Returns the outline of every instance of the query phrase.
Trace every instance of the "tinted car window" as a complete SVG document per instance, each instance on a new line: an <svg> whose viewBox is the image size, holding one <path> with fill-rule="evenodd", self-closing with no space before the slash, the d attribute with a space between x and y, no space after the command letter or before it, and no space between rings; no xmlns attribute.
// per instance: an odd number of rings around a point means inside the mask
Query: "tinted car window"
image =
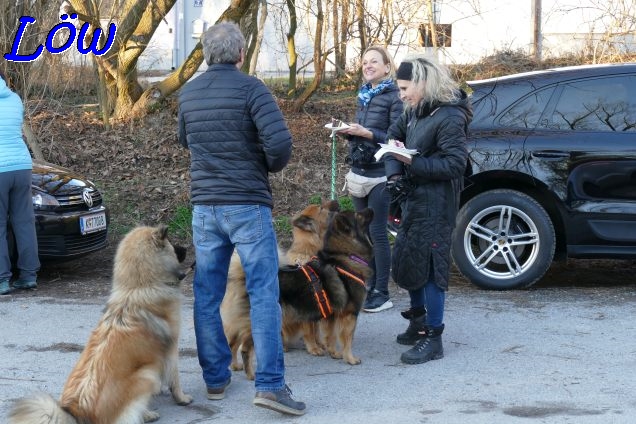
<svg viewBox="0 0 636 424"><path fill-rule="evenodd" d="M554 86L533 92L524 98L509 110L500 118L499 123L502 127L531 129L536 127L539 120L554 90Z"/></svg>
<svg viewBox="0 0 636 424"><path fill-rule="evenodd" d="M636 86L636 76L620 76L600 79L583 80L565 84L548 128L562 130L587 131L636 131L636 98L632 88Z"/></svg>

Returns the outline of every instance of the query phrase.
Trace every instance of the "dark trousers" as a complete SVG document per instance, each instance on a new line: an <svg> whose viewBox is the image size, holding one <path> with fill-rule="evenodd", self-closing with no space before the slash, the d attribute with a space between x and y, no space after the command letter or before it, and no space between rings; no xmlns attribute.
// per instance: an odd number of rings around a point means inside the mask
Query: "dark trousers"
<svg viewBox="0 0 636 424"><path fill-rule="evenodd" d="M18 256L17 266L20 271L20 279L35 281L36 274L40 267L38 256L38 250L31 187L32 170L15 170L17 171L0 172L0 279L10 279L12 275L7 240L7 226L10 221L15 238Z"/></svg>
<svg viewBox="0 0 636 424"><path fill-rule="evenodd" d="M356 211L359 211L368 207L372 209L374 213L373 219L370 224L369 229L370 235L373 242L374 257L371 264L374 274L367 283L368 290L376 290L388 295L388 284L390 272L391 260L391 254L387 228L388 213L390 200L390 195L385 188L385 183L380 183L373 188L366 198L352 197L352 202Z"/></svg>

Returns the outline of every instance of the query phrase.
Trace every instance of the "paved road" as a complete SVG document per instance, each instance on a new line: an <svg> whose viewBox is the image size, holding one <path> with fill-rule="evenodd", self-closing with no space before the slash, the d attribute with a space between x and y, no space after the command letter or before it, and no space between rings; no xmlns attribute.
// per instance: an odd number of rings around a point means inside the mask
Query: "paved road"
<svg viewBox="0 0 636 424"><path fill-rule="evenodd" d="M400 363L399 355L405 348L394 342L396 333L407 325L397 312L408 304L405 292L395 293L396 308L377 314L361 314L353 350L364 360L361 365L353 366L325 357L313 357L300 350L293 350L286 355L288 381L296 396L308 403L308 412L304 417L281 419L288 423L490 423L636 423L636 297L632 286L595 288L577 287L571 288L545 287L529 291L489 292L467 287L451 291L447 298L446 331L444 335L445 357L441 360L411 367ZM2 323L0 350L0 422L5 422L8 409L12 401L35 390L44 390L57 397L90 332L99 318L105 299L69 300L20 295L0 297L0 319ZM252 406L253 384L237 371L224 401L206 401L195 352L191 299L185 296L180 368L183 388L194 396L194 403L186 408L175 405L167 393L157 396L152 404L162 415L161 423L280 423L281 415Z"/></svg>

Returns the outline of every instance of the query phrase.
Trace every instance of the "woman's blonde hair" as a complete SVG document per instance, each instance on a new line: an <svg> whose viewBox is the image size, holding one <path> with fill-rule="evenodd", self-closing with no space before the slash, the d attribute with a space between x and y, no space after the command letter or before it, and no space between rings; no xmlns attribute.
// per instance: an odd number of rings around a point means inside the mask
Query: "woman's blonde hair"
<svg viewBox="0 0 636 424"><path fill-rule="evenodd" d="M412 65L411 78L412 83L425 92L420 104L427 104L430 106L436 103L452 103L458 100L461 96L458 83L451 77L449 69L445 66L440 64L435 58L421 54L407 56L401 63L409 62Z"/></svg>
<svg viewBox="0 0 636 424"><path fill-rule="evenodd" d="M375 51L379 53L382 57L383 62L385 65L388 64L390 68L389 72L387 76L391 78L391 79L395 79L396 66L393 60L386 47L379 45L372 45L366 48L361 57L364 57L365 54L370 51Z"/></svg>

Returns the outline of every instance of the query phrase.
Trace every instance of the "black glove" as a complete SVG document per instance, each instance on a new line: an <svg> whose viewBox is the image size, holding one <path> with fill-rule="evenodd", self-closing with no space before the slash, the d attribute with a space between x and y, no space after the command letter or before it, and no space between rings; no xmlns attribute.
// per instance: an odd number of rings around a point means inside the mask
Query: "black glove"
<svg viewBox="0 0 636 424"><path fill-rule="evenodd" d="M393 201L401 201L407 195L411 188L410 182L405 177L401 176L395 179L391 179L386 182L386 188L391 195Z"/></svg>

